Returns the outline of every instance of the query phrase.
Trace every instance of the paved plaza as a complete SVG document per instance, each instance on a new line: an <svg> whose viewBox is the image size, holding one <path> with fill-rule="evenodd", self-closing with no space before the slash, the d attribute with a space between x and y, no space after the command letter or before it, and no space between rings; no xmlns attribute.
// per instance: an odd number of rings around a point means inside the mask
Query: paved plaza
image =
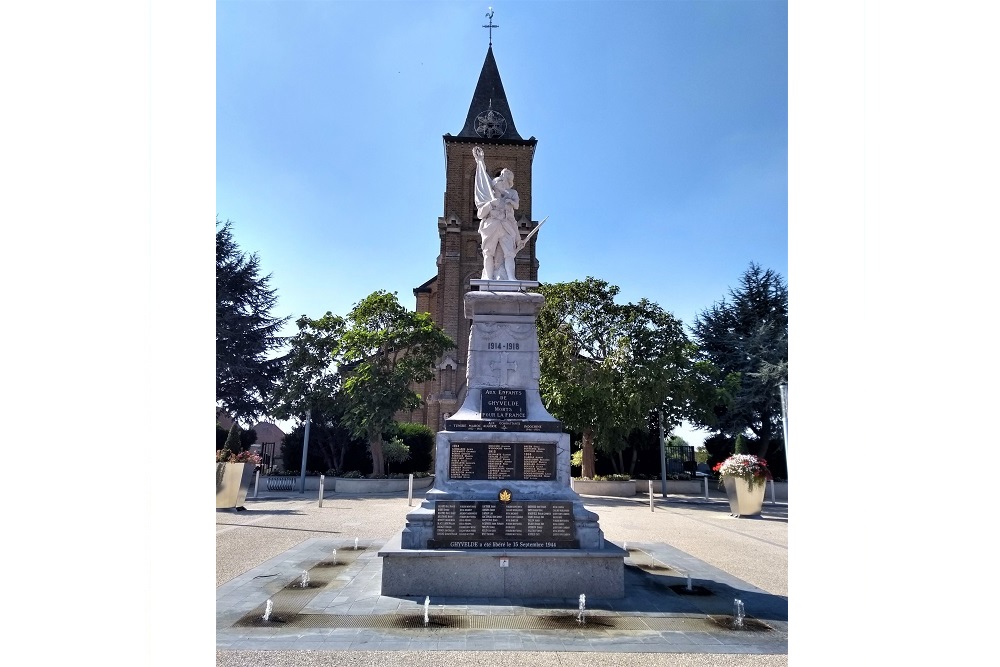
<svg viewBox="0 0 1000 667"><path fill-rule="evenodd" d="M788 648L788 504L765 502L761 518L733 519L720 489L708 498L684 496L659 497L652 512L647 498L584 497L587 508L598 513L606 539L627 549L624 599L587 598L581 623L578 598L516 599L396 597L380 595L382 559L376 553L403 526L410 507L405 493L358 496L327 493L320 508L314 493L264 492L246 502L244 511L217 511L216 647L218 665L483 665L529 665L786 665ZM741 627L734 626L734 603L740 599L746 615ZM269 600L272 608L267 622L262 619Z"/></svg>

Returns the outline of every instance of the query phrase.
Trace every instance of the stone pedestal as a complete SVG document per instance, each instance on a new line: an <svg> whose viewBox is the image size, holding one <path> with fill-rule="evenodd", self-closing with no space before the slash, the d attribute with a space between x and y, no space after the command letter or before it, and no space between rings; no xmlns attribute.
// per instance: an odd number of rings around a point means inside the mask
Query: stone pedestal
<svg viewBox="0 0 1000 667"><path fill-rule="evenodd" d="M446 421L446 430L437 433L435 483L420 506L407 515L406 527L378 553L383 559L382 593L388 595L471 595L491 597L576 597L581 593L603 597L621 597L624 593L623 549L605 543L596 514L586 509L580 496L570 486L570 437L544 407L539 396L538 344L535 318L545 299L539 294L520 290L538 285L509 281L481 281L480 290L465 294L466 317L472 320L468 359L468 391L462 407Z"/></svg>

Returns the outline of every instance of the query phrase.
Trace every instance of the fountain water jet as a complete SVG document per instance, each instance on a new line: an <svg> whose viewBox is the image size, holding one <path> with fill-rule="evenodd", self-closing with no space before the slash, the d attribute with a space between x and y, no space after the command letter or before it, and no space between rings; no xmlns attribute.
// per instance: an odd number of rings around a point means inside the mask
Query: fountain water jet
<svg viewBox="0 0 1000 667"><path fill-rule="evenodd" d="M337 553L336 549L333 549L332 554L332 560L333 564L337 564Z"/></svg>
<svg viewBox="0 0 1000 667"><path fill-rule="evenodd" d="M585 619L586 597L584 593L579 596L579 603L578 607L579 611L577 617L577 622L585 625Z"/></svg>
<svg viewBox="0 0 1000 667"><path fill-rule="evenodd" d="M686 576L686 588L688 591L692 591L692 579L690 574L688 573Z"/></svg>
<svg viewBox="0 0 1000 667"><path fill-rule="evenodd" d="M267 599L266 606L264 614L262 618L265 621L269 621L269 619L273 609L273 603L271 599Z"/></svg>
<svg viewBox="0 0 1000 667"><path fill-rule="evenodd" d="M309 575L307 570L303 570L301 577L300 586L302 588L307 588L309 585Z"/></svg>
<svg viewBox="0 0 1000 667"><path fill-rule="evenodd" d="M356 536L354 543L354 550L357 550L358 548L358 539Z"/></svg>
<svg viewBox="0 0 1000 667"><path fill-rule="evenodd" d="M744 605L742 601L738 599L734 599L734 627L739 628L743 628L745 614L744 611Z"/></svg>
<svg viewBox="0 0 1000 667"><path fill-rule="evenodd" d="M427 595L424 602L424 614L423 623L425 627L429 624L429 611L430 599Z"/></svg>

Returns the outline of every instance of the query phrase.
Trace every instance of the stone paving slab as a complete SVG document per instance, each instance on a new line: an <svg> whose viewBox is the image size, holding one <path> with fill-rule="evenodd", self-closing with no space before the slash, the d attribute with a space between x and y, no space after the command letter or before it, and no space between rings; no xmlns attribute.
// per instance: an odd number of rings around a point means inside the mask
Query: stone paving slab
<svg viewBox="0 0 1000 667"><path fill-rule="evenodd" d="M625 600L587 599L591 626L565 629L498 629L421 627L407 628L306 627L347 615L381 617L413 616L423 620L423 599L381 596L381 559L375 555L385 540L359 540L359 553L352 553L354 541L313 537L217 587L217 649L239 651L478 651L575 651L617 653L715 653L788 654L787 599L766 592L669 545L657 543L629 543ZM468 616L517 617L573 617L577 612L577 599L528 600L442 597L431 600L429 617ZM297 617L309 621L301 627L272 622L265 627L245 627L235 625L281 593L283 600L302 597ZM340 559L353 561L339 569L337 578L319 590L289 591L304 571L330 559L335 548ZM743 600L748 617L764 623L770 631L733 630L707 622L708 617L732 614L734 597ZM687 628L663 630L621 630L596 626L601 617L621 619L653 619ZM711 589L712 596L680 595L664 586L668 582L685 583L689 574L693 584ZM643 565L661 568L666 573L653 580L639 568Z"/></svg>

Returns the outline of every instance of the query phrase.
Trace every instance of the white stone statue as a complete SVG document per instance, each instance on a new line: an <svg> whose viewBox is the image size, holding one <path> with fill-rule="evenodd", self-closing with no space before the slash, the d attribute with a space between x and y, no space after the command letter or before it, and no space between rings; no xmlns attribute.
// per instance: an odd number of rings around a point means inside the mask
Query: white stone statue
<svg viewBox="0 0 1000 667"><path fill-rule="evenodd" d="M517 191L513 189L514 173L505 167L497 178L491 178L487 172L482 147L473 147L473 154L477 164L475 180L475 202L480 223L479 230L481 235L484 264L482 280L516 280L514 259L517 252L523 248L525 243L521 241L514 212L519 206L519 199Z"/></svg>

